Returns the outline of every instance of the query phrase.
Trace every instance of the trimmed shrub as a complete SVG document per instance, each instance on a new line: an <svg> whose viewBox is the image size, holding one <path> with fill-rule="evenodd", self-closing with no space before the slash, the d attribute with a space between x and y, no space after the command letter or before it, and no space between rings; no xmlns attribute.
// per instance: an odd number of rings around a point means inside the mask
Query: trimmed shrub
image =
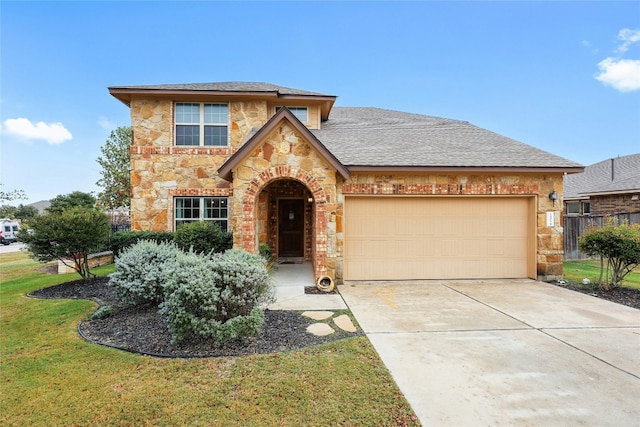
<svg viewBox="0 0 640 427"><path fill-rule="evenodd" d="M210 258L193 252L180 254L177 259L176 267L170 275L166 288L165 300L160 306L160 313L165 319L172 334L174 343L180 341L189 336L198 336L211 339L219 343L232 339L256 335L261 330L264 319L264 315L258 304L271 300L273 287L261 257L234 250Z"/></svg>
<svg viewBox="0 0 640 427"><path fill-rule="evenodd" d="M174 234L174 240L177 246L185 251L191 251L199 253L209 254L213 252L223 252L228 249L229 239L230 233L224 232L217 223L210 221L195 221L197 222L186 223L179 226Z"/></svg>
<svg viewBox="0 0 640 427"><path fill-rule="evenodd" d="M133 305L148 303L158 304L164 300L164 290L168 276L176 269L176 259L181 252L172 242L157 243L153 241L142 240L130 247L123 250L119 256L115 258L116 271L110 275L109 284L115 288L118 295L125 303Z"/></svg>
<svg viewBox="0 0 640 427"><path fill-rule="evenodd" d="M247 315L256 307L273 301L274 295L274 289L266 267L266 261L262 256L250 254L246 251L231 249L222 254L217 254L212 257L214 268L221 278L218 286L221 290L220 297L222 303L220 311L223 320L227 320L237 316Z"/></svg>
<svg viewBox="0 0 640 427"><path fill-rule="evenodd" d="M640 264L640 224L629 225L625 220L621 225L614 219L610 219L600 228L591 228L579 238L579 249L590 255L597 255L601 257L601 269L599 283L606 289L609 284L609 269L612 273L611 282L612 287L619 286L625 278L629 274ZM606 274L605 284L602 278L604 271L604 259L607 260Z"/></svg>
<svg viewBox="0 0 640 427"><path fill-rule="evenodd" d="M128 232L116 232L111 235L110 244L110 248L116 257L125 249L134 245L142 240L153 241L157 243L169 242L173 241L174 236L172 232L137 231L132 231Z"/></svg>

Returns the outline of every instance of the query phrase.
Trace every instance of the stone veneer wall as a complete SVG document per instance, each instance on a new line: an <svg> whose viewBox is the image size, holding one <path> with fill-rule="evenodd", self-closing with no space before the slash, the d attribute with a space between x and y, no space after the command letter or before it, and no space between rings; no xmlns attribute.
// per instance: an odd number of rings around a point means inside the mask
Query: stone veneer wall
<svg viewBox="0 0 640 427"><path fill-rule="evenodd" d="M538 278L543 281L562 277L563 247L563 230L561 225L562 209L562 174L536 175L465 174L457 175L422 175L418 174L398 175L367 175L358 173L353 175L343 183L338 185L338 203L336 209L336 223L337 281L341 282L343 275L343 258L344 236L343 229L344 195L415 195L454 196L471 195L475 196L500 195L537 196L537 251L536 258ZM551 228L546 225L546 212L555 212L555 223ZM555 189L559 196L554 205L547 195Z"/></svg>
<svg viewBox="0 0 640 427"><path fill-rule="evenodd" d="M231 196L230 183L218 177L217 170L231 154L237 150L253 129L263 126L267 120L267 105L265 101L248 102L233 102L229 104L230 123L229 136L230 145L226 147L179 147L174 145L174 102L170 100L142 100L134 99L131 103L131 118L133 134L133 143L131 149L131 195L131 230L145 230L164 231L173 229L173 208L172 201L174 196Z"/></svg>
<svg viewBox="0 0 640 427"><path fill-rule="evenodd" d="M275 181L286 179L297 181L304 185L313 196L313 235L315 240L312 246L314 266L316 278L328 276L335 280L336 260L335 242L336 220L336 173L328 163L289 123L285 122L274 129L265 139L234 171L232 216L234 220L234 246L253 252L257 251L262 232L258 225L260 214L256 207L262 191Z"/></svg>

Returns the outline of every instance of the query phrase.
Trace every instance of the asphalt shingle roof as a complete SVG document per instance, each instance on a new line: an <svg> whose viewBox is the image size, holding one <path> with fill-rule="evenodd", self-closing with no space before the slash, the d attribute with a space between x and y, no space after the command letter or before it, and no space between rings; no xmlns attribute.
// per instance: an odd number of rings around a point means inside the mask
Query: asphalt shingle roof
<svg viewBox="0 0 640 427"><path fill-rule="evenodd" d="M605 160L586 167L583 173L564 176L564 198L577 198L583 195L598 193L626 192L635 190L640 191L640 153Z"/></svg>
<svg viewBox="0 0 640 427"><path fill-rule="evenodd" d="M408 167L415 166L430 167L513 167L574 168L583 166L574 162L462 121L374 108L344 107L334 107L328 120L322 124L322 129L312 131L321 142L346 166L375 166Z"/></svg>
<svg viewBox="0 0 640 427"><path fill-rule="evenodd" d="M212 83L199 83L177 84L144 85L132 86L114 86L109 89L127 89L150 90L190 91L209 91L232 92L276 92L282 95L293 95L332 97L328 95L316 92L290 88L264 82L214 82Z"/></svg>

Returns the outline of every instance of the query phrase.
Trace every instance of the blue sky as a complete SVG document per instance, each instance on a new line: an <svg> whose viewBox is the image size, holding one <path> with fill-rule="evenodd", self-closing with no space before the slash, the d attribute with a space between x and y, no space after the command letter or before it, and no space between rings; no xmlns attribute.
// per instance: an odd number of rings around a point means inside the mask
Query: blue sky
<svg viewBox="0 0 640 427"><path fill-rule="evenodd" d="M640 152L640 1L492 2L150 2L38 2L0 1L1 45L0 103L1 175L2 191L24 189L29 199L12 203L29 203L76 191L97 192L100 168L96 161L111 129L130 123L128 108L109 95L107 86L228 81L256 81L336 95L338 106L370 106L463 120L586 165L612 157Z"/></svg>

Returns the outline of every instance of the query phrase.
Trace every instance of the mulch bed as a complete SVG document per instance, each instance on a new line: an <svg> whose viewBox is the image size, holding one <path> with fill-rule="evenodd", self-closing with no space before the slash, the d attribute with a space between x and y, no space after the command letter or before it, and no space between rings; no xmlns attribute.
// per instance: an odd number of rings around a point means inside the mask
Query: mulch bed
<svg viewBox="0 0 640 427"><path fill-rule="evenodd" d="M640 309L640 289L621 287L617 287L610 290L603 290L597 285L583 285L569 282L563 283L555 281L550 283L572 290L617 303L638 309Z"/></svg>
<svg viewBox="0 0 640 427"><path fill-rule="evenodd" d="M194 357L239 356L292 351L331 342L345 338L365 335L361 332L349 333L334 326L336 332L328 336L318 337L307 332L306 328L316 321L302 316L301 312L281 310L266 310L263 330L258 336L240 340L233 340L221 345L216 345L210 340L189 338L177 344L171 344L171 335L166 324L155 307L149 306L125 307L118 298L113 288L108 285L108 278L100 277L92 282L87 283L80 280L69 282L32 292L29 296L42 298L88 299L95 301L102 306L112 306L115 312L108 318L83 321L79 326L79 332L85 339L100 344L149 355L161 357Z"/></svg>

